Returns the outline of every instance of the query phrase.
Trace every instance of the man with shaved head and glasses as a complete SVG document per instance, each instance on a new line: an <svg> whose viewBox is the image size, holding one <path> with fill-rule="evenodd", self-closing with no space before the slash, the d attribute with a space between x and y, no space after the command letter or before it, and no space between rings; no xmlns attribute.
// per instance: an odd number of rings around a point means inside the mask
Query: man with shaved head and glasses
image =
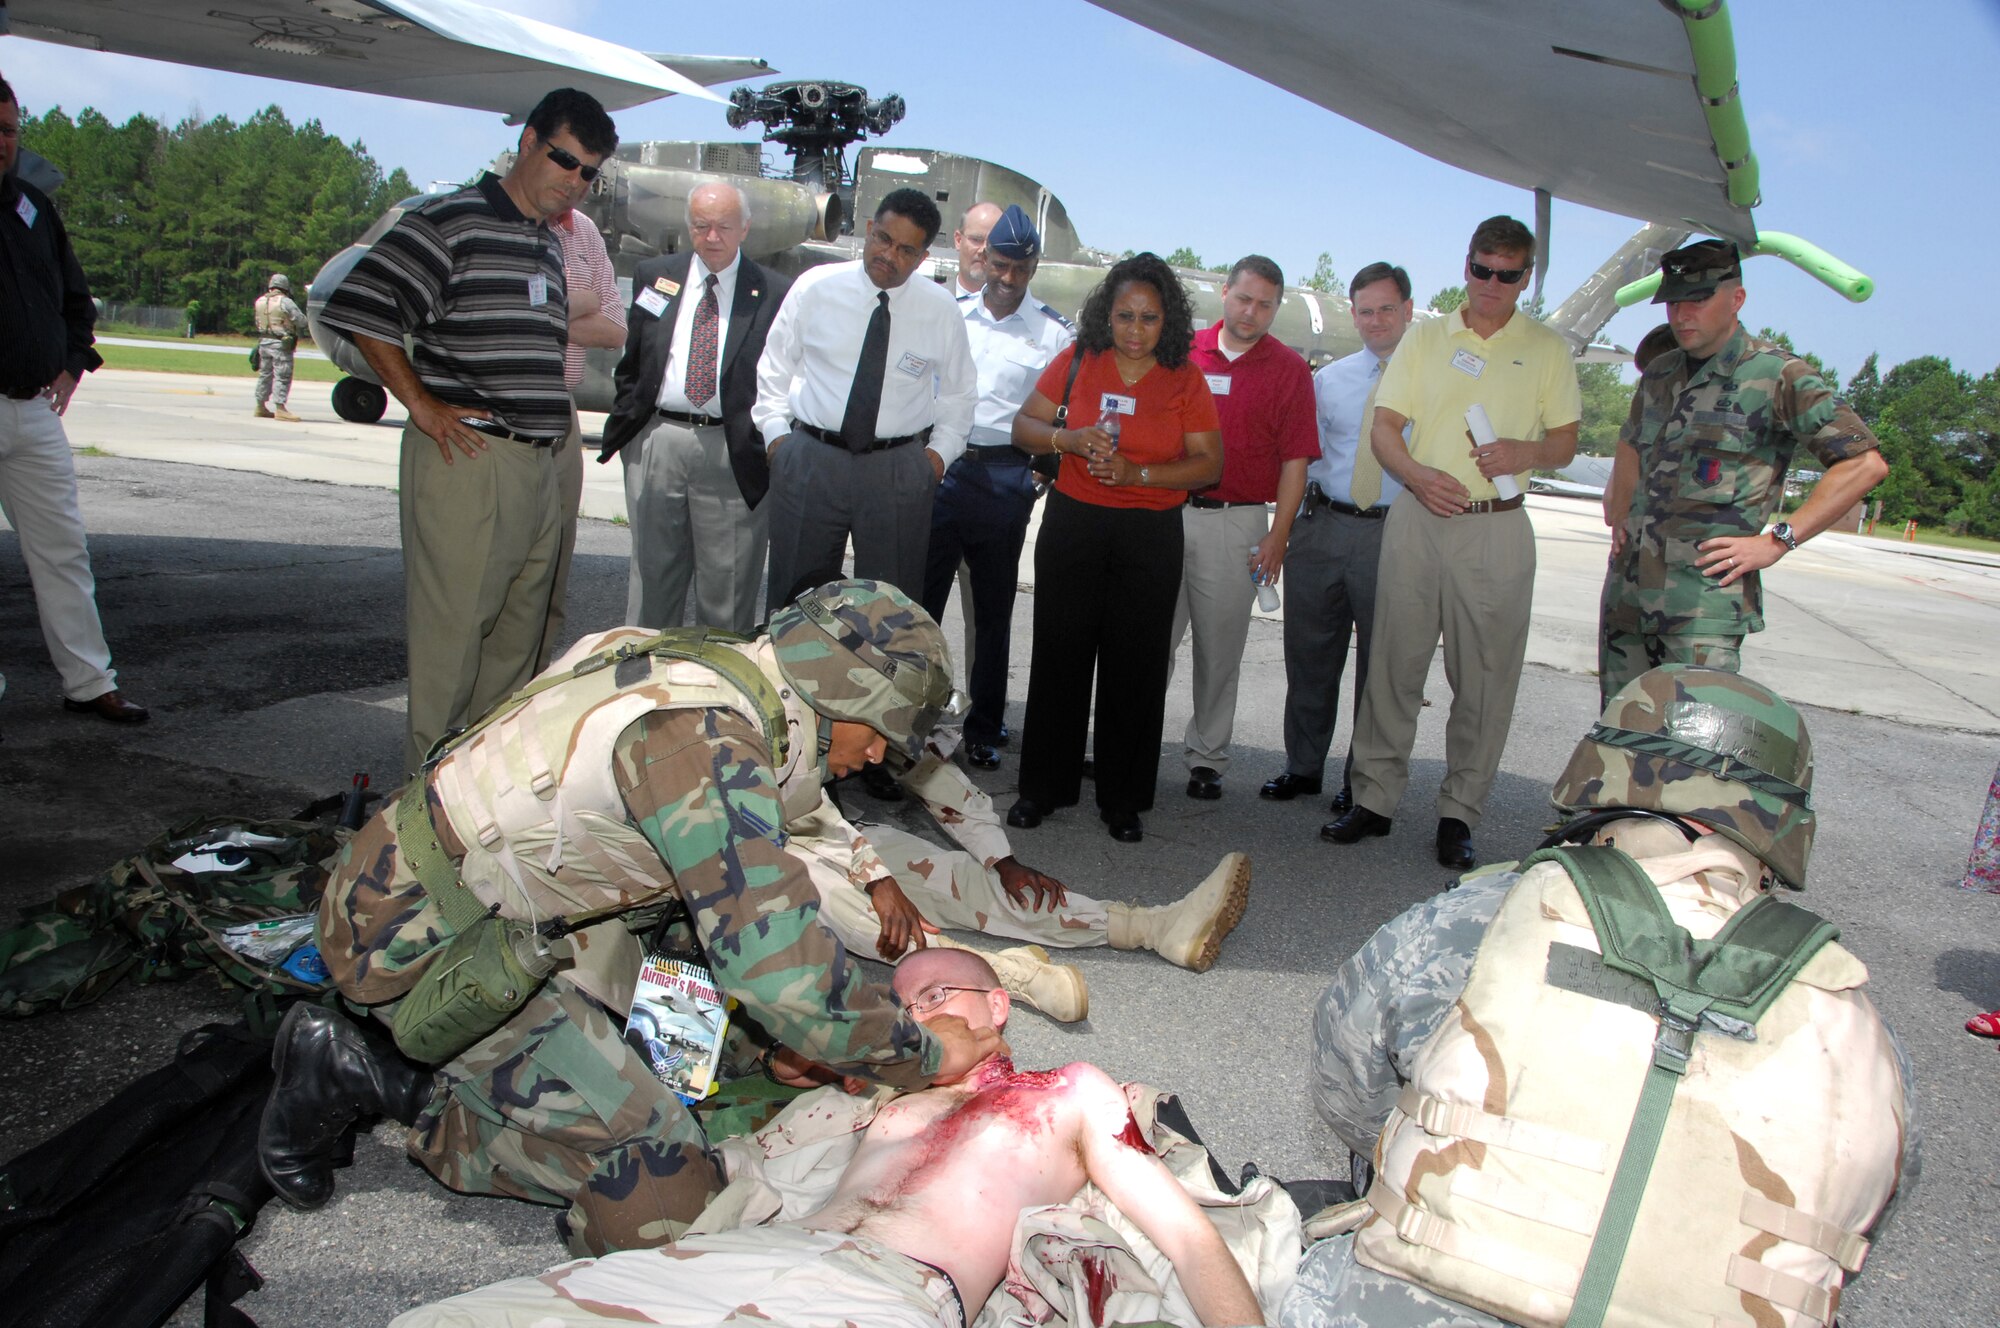
<svg viewBox="0 0 2000 1328"><path fill-rule="evenodd" d="M813 1211L788 1220L687 1237L664 1249L622 1252L495 1285L405 1314L391 1328L466 1324L638 1322L693 1326L756 1320L798 1325L862 1323L910 1328L965 1328L1008 1275L1017 1221L1026 1210L1067 1202L1092 1184L1167 1256L1186 1299L1203 1325L1263 1324L1257 1298L1217 1229L1149 1146L1121 1086L1095 1066L1078 1061L1050 1071L1017 1072L1005 1042L959 1079L894 1099L876 1111L830 1197ZM1004 1029L1011 1003L989 966L968 952L924 950L899 963L891 985L905 1012L920 1022L951 1017L975 1030ZM1102 1248L1080 1258L1093 1302L1116 1293L1118 1272Z"/></svg>
<svg viewBox="0 0 2000 1328"><path fill-rule="evenodd" d="M556 89L530 112L504 177L487 172L471 186L425 199L407 212L369 249L326 302L324 321L350 337L380 381L409 411L401 442L399 500L405 573L409 696L405 759L414 771L441 736L467 725L531 678L538 661L563 539L557 451L571 430L571 402L563 371L570 322L563 250L548 222L574 207L618 143L614 124L597 99L577 89Z"/></svg>
<svg viewBox="0 0 2000 1328"><path fill-rule="evenodd" d="M1344 844L1387 833L1404 789L1432 657L1441 636L1453 698L1446 733L1446 773L1438 795L1435 849L1439 864L1465 871L1477 862L1472 842L1508 736L1528 634L1535 568L1534 535L1520 496L1532 469L1565 466L1576 452L1581 397L1571 351L1565 339L1516 307L1534 263L1535 235L1511 216L1482 221L1472 235L1465 264L1466 303L1447 315L1418 323L1404 336L1381 376L1366 437L1383 470L1404 486L1384 521L1371 656L1352 741L1352 808L1321 831L1329 841ZM1477 446L1468 429L1467 411L1483 407L1496 441Z"/></svg>

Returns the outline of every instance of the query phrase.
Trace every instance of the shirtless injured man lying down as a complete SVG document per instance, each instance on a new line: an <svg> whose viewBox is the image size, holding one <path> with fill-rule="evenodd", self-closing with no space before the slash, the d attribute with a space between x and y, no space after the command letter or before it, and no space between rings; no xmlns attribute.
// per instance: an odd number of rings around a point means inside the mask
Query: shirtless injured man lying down
<svg viewBox="0 0 2000 1328"><path fill-rule="evenodd" d="M1005 1043L956 1082L897 1097L855 1097L829 1086L802 1097L757 1135L725 1144L731 1183L678 1244L567 1263L537 1277L505 1281L404 1314L391 1328L566 1328L613 1324L955 1327L1054 1323L1074 1326L1163 1321L1187 1325L1257 1325L1287 1287L1300 1253L1299 1213L1281 1188L1259 1176L1234 1193L1219 1188L1206 1151L1154 1117L1162 1096L1138 1085L1126 1089L1088 1062L1033 1073L1014 1069ZM925 949L898 964L892 989L920 1021L956 1015L976 1029L1005 1027L1010 1001L989 966L973 952Z"/></svg>

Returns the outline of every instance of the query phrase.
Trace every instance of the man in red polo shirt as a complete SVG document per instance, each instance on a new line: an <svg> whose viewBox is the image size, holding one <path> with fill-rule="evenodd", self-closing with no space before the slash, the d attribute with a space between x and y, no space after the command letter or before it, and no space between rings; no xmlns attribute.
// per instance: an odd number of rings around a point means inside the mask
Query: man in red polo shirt
<svg viewBox="0 0 2000 1328"><path fill-rule="evenodd" d="M1224 286L1222 320L1196 334L1190 361L1204 373L1220 414L1224 449L1224 474L1214 487L1192 494L1183 510L1184 567L1173 632L1176 653L1188 627L1193 626L1193 714L1184 735L1184 759L1189 768L1188 797L1205 800L1219 799L1232 734L1241 666L1257 584L1277 583L1289 535L1306 489L1308 464L1319 456L1314 394L1309 367L1299 354L1268 334L1283 296L1282 270L1269 258L1252 254L1235 263ZM1266 507L1275 500L1276 520L1267 519Z"/></svg>

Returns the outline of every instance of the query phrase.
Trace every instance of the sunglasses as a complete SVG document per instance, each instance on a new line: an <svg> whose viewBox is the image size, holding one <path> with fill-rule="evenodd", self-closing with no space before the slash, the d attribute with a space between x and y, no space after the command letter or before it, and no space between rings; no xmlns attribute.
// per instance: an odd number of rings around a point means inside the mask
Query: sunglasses
<svg viewBox="0 0 2000 1328"><path fill-rule="evenodd" d="M559 147L552 145L544 145L547 157L565 170L576 172L585 183L595 182L600 173L600 167L584 165L577 156Z"/></svg>
<svg viewBox="0 0 2000 1328"><path fill-rule="evenodd" d="M1492 268L1468 259L1468 269L1471 277L1477 280L1496 280L1503 284L1512 285L1521 281L1530 269L1525 267L1504 269Z"/></svg>

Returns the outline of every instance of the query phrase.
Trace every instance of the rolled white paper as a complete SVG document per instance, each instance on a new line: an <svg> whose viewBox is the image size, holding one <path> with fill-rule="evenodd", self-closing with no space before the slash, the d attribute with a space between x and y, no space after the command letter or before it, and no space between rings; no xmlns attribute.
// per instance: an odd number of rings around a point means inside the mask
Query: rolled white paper
<svg viewBox="0 0 2000 1328"><path fill-rule="evenodd" d="M1481 403L1473 403L1465 412L1466 421L1476 444L1483 447L1496 443L1497 436ZM1504 473L1490 479L1502 501L1510 501L1520 496L1520 489L1514 475Z"/></svg>

